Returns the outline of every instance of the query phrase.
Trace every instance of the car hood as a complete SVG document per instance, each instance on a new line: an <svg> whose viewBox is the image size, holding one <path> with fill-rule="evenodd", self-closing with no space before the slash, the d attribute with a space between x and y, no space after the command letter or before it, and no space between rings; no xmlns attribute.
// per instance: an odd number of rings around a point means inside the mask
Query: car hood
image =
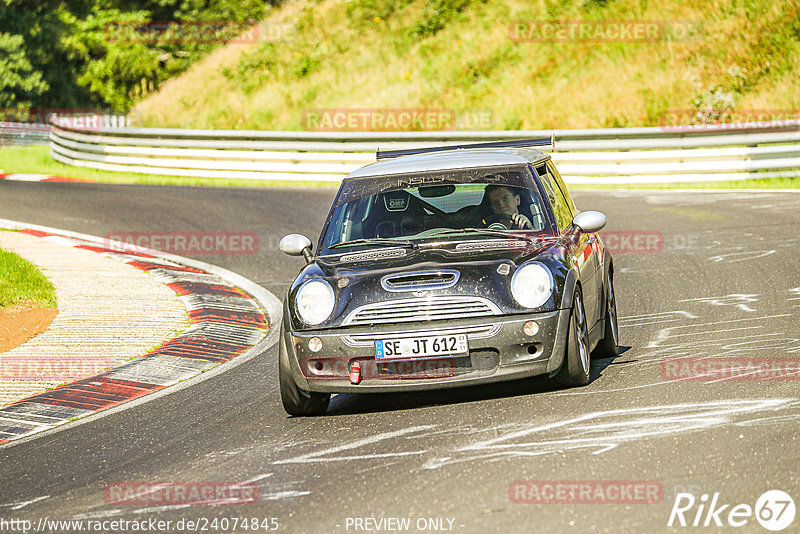
<svg viewBox="0 0 800 534"><path fill-rule="evenodd" d="M416 250L396 248L375 248L333 256L318 257L301 271L288 293L287 302L294 329L307 329L295 316L293 305L295 292L308 279L325 279L333 289L336 301L334 310L327 320L313 329L320 329L347 326L355 311L367 305L384 304L387 309L394 303L416 299L433 299L437 297L471 297L490 301L494 312L503 314L526 313L556 308L560 303L559 297L568 268L565 259L565 242L558 238L529 244L523 241L494 240L490 241L465 241L444 246L422 247ZM535 310L520 307L511 295L511 281L515 271L523 264L530 261L539 261L552 272L555 286L553 296L544 306Z"/></svg>

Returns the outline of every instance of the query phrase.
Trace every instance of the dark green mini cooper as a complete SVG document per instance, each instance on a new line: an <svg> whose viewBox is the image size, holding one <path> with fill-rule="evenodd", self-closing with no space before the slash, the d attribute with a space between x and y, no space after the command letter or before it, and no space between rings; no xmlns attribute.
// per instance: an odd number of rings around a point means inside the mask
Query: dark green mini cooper
<svg viewBox="0 0 800 534"><path fill-rule="evenodd" d="M579 213L549 155L532 148L550 139L385 152L378 152L378 162L359 169L344 179L324 226L315 254L310 239L294 233L283 238L280 247L285 253L304 257L306 262L286 296L279 348L279 379L283 405L290 415L312 415L325 413L332 393L422 390L489 383L545 374L567 387L588 384L590 351L603 356L616 356L618 337L612 259L596 233L606 225L606 216L593 210Z"/></svg>

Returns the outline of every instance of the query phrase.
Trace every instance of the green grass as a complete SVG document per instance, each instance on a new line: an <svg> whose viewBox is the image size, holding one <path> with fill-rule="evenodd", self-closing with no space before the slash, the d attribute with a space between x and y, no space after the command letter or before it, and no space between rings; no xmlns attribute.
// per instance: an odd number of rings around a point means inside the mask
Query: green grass
<svg viewBox="0 0 800 534"><path fill-rule="evenodd" d="M12 252L0 249L0 308L13 306L20 303L24 303L39 307L56 308L56 296L55 289L52 284L35 265Z"/></svg>
<svg viewBox="0 0 800 534"><path fill-rule="evenodd" d="M773 111L777 120L800 109L800 93L797 89L797 66L800 59L800 3L763 0L716 0L709 2L618 0L318 0L306 2L286 2L270 12L270 22L291 24L294 30L278 41L224 46L161 87L160 91L137 104L129 116L135 125L159 127L306 130L304 111L319 109L448 109L464 117L485 111L492 119L477 129L539 129L674 125L671 117L686 117L678 122L715 123L731 112ZM603 21L657 22L660 29L655 40L626 42L521 38L511 31L521 20L534 26L544 21L587 21L602 29Z"/></svg>
<svg viewBox="0 0 800 534"><path fill-rule="evenodd" d="M62 164L50 157L49 147L42 145L11 147L0 150L0 167L3 173L25 173L53 175L103 183L196 186L272 187L338 187L338 182L300 181L292 182L277 180L224 179L169 176L105 171Z"/></svg>
<svg viewBox="0 0 800 534"><path fill-rule="evenodd" d="M222 179L164 176L113 172L69 166L53 160L49 155L48 146L28 146L26 147L12 147L0 150L0 168L5 173L27 173L46 174L88 180L101 183L161 185L198 186L255 187L272 187L276 188L305 187L338 188L339 182L298 181ZM779 177L775 178L714 182L641 184L605 184L569 185L570 189L681 189L685 188L710 189L800 189L800 177Z"/></svg>

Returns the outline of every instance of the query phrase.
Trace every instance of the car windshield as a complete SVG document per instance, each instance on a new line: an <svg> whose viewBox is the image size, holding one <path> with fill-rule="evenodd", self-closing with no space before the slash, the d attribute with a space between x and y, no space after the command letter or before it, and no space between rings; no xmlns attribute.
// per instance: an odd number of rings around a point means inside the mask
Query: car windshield
<svg viewBox="0 0 800 534"><path fill-rule="evenodd" d="M464 169L402 175L379 176L351 179L342 186L322 238L321 254L347 252L356 247L374 247L407 246L428 240L455 239L496 239L509 231L532 234L551 233L551 226L530 170L526 165Z"/></svg>

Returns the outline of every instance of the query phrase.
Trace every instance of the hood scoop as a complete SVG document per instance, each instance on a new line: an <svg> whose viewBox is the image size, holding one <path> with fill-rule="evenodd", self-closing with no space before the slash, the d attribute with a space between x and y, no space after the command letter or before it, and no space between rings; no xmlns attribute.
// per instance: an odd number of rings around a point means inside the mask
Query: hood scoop
<svg viewBox="0 0 800 534"><path fill-rule="evenodd" d="M448 288L456 284L460 276L459 272L455 270L432 270L388 275L381 278L381 284L384 289L391 292L407 292Z"/></svg>
<svg viewBox="0 0 800 534"><path fill-rule="evenodd" d="M353 253L342 255L338 260L343 263L348 262L367 261L401 257L406 255L407 249L393 248L391 249L384 249L362 252Z"/></svg>
<svg viewBox="0 0 800 534"><path fill-rule="evenodd" d="M473 242L467 242L458 244L455 248L456 252L469 252L496 249L507 249L511 248L520 249L525 249L530 247L530 243L525 240L519 240L512 238L507 239L497 240L484 240Z"/></svg>

